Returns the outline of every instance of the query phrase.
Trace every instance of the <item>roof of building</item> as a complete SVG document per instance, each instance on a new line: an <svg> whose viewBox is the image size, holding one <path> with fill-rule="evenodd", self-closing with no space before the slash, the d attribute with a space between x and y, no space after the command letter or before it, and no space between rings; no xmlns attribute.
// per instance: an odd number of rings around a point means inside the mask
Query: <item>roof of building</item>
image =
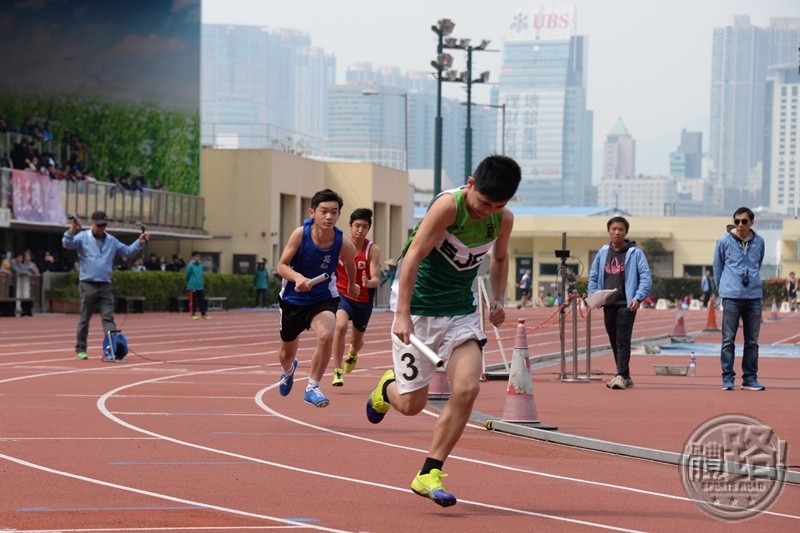
<svg viewBox="0 0 800 533"><path fill-rule="evenodd" d="M509 208L515 216L520 217L563 216L576 216L580 217L599 216L611 216L615 215L630 216L630 214L620 209L614 207L604 206L573 207L567 206L557 207L547 206L509 206ZM418 205L414 207L414 219L417 221L421 220L427 210L427 206L420 206Z"/></svg>
<svg viewBox="0 0 800 533"><path fill-rule="evenodd" d="M618 117L616 122L611 130L608 134L610 136L631 136L622 121L621 117Z"/></svg>

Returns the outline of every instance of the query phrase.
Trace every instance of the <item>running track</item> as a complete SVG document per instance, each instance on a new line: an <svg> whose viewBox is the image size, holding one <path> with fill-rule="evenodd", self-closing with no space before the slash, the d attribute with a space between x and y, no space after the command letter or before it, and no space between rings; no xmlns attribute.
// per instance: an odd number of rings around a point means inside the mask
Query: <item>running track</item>
<svg viewBox="0 0 800 533"><path fill-rule="evenodd" d="M231 311L212 314L214 320L193 322L185 315L158 313L116 316L134 351L120 365L99 362L100 320L93 319L88 362L72 358L76 315L0 318L0 531L254 531L295 530L379 532L436 530L465 532L518 531L800 531L800 486L788 484L770 510L744 523L726 523L707 516L686 498L676 466L552 444L486 430L478 422L470 425L445 466L445 486L459 498L459 504L446 510L413 494L407 487L425 457L436 412L433 408L413 418L390 413L380 425L370 425L364 417L364 401L389 362L390 313L375 312L356 372L345 377L345 388L331 389L328 376L322 386L332 405L318 410L301 401L313 343L310 332L302 337L295 391L286 399L277 394L277 312ZM570 433L676 452L697 424L722 412L745 412L764 421L789 443L790 465L794 443L799 442L800 359L762 359L761 381L769 387L765 393L719 392L718 358L700 357L696 381L653 375L651 364L680 361L637 354L632 362L636 389L611 392L600 383L569 384L556 381L557 365L534 370L535 400L541 419ZM527 318L530 356L558 353L558 325L539 326L551 310L508 311L510 317L500 333L509 356L517 316ZM675 311L641 311L634 332L638 339L662 337L674 330ZM785 317L762 328L762 343L800 343L800 317ZM506 382L486 381L475 410L499 418L503 411ZM706 324L706 312L687 312L687 331L698 334ZM596 351L592 369L605 374L613 372L613 358ZM606 340L598 312L592 321L594 346L599 347ZM487 363L501 361L497 341L487 345ZM697 338L705 342L719 342L719 333Z"/></svg>

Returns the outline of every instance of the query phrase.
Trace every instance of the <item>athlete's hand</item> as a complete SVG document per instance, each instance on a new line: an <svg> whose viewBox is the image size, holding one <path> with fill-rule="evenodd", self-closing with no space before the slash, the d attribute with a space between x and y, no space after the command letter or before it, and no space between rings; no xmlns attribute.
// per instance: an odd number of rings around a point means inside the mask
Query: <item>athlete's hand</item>
<svg viewBox="0 0 800 533"><path fill-rule="evenodd" d="M505 320L505 309L503 305L499 302L495 300L492 300L489 305L489 319L492 324L497 327L503 324Z"/></svg>
<svg viewBox="0 0 800 533"><path fill-rule="evenodd" d="M410 335L413 331L413 323L409 314L396 313L392 328L392 333L398 337L404 344L408 345L410 342Z"/></svg>
<svg viewBox="0 0 800 533"><path fill-rule="evenodd" d="M301 281L297 282L296 280L295 290L298 292L305 292L309 291L311 287L309 283L310 281L309 279L304 277Z"/></svg>
<svg viewBox="0 0 800 533"><path fill-rule="evenodd" d="M352 297L350 298L356 299L359 297L361 288L360 287L357 283L350 283L348 287L348 294Z"/></svg>

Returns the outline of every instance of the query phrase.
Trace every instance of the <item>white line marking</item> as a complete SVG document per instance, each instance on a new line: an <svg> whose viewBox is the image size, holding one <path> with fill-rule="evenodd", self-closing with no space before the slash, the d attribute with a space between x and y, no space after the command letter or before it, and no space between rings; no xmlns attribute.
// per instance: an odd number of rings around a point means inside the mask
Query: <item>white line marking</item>
<svg viewBox="0 0 800 533"><path fill-rule="evenodd" d="M349 533L345 530L333 529L305 523L301 524L297 522L267 515L263 515L232 508L219 506L153 492L128 486L122 485L59 470L54 469L0 453L0 458L24 466L50 473L86 482L116 489L183 504L202 507L208 509L247 517L273 521L284 524L323 531Z"/></svg>

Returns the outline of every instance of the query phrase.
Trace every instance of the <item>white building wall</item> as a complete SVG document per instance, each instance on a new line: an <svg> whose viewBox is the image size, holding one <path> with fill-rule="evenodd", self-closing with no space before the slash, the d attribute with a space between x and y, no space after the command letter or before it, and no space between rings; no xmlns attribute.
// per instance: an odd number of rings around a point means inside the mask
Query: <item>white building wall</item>
<svg viewBox="0 0 800 533"><path fill-rule="evenodd" d="M599 182L598 189L598 205L602 205L616 207L635 216L672 216L677 202L677 194L675 180L667 177L659 178L623 179L604 179Z"/></svg>

